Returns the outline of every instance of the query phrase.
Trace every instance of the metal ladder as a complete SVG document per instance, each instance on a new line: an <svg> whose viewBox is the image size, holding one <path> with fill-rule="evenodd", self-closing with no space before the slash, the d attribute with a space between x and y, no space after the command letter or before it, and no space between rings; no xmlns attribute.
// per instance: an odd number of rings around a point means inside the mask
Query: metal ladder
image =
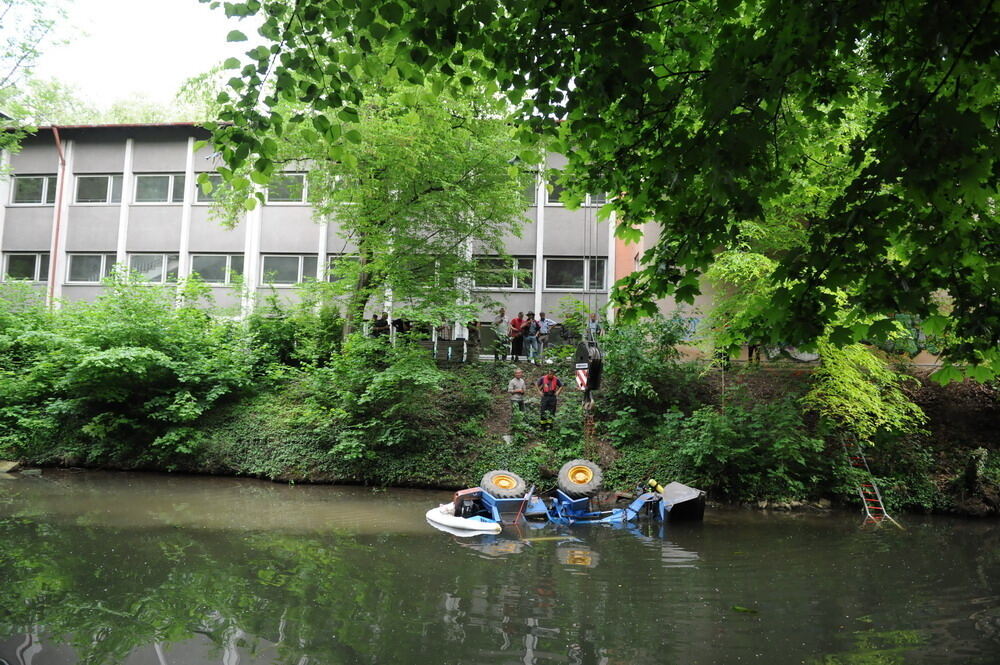
<svg viewBox="0 0 1000 665"><path fill-rule="evenodd" d="M858 492L861 499L865 515L864 525L881 525L886 519L900 529L904 528L889 515L884 506L883 499L872 474L866 458L860 445L855 441L843 438L842 443L849 462L851 466L863 472L865 478L858 484Z"/></svg>

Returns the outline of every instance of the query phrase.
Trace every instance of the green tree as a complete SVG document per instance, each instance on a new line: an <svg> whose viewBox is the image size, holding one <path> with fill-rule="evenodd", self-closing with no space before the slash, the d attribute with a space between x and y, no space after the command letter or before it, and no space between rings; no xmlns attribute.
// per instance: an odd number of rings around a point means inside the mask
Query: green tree
<svg viewBox="0 0 1000 665"><path fill-rule="evenodd" d="M512 164L520 148L504 115L507 106L481 85L448 95L435 85L414 85L382 77L385 67L375 58L369 65L367 95L355 113L344 113L343 134L347 141L329 141L326 118L318 114L310 125L294 124L284 132L273 131L267 140L276 146L275 160L292 169L309 170L307 190L318 218L336 221L348 253L332 267L337 285L349 297L348 316L356 324L370 306L380 307L387 297L402 307L408 318L429 323L469 319L473 314L470 288L478 265L472 252L504 255L504 237L520 232L524 205L520 195L530 175L524 164ZM263 199L263 188L300 187L276 175L270 180L255 173L248 179L235 173L221 199L224 216L233 221L253 199L251 179L262 185L256 196ZM236 159L233 147L225 143L221 148L228 159ZM312 114L289 104L287 113Z"/></svg>
<svg viewBox="0 0 1000 665"><path fill-rule="evenodd" d="M90 124L99 122L101 118L100 111L82 98L78 89L57 79L49 79L27 78L10 98L22 115L20 119L36 126L56 124Z"/></svg>
<svg viewBox="0 0 1000 665"><path fill-rule="evenodd" d="M819 339L843 311L835 292L847 286L848 305L875 318L871 323L837 327L832 338L841 344L889 333L883 322L899 311L921 316L929 328L949 327L959 341L944 351L948 359L980 366L973 375L987 378L1000 364L1000 234L995 209L1000 178L997 115L1000 104L995 36L1000 30L997 0L871 2L850 4L775 0L722 0L602 3L572 0L555 4L538 0L383 0L332 5L324 0L225 2L229 15L262 14L261 44L248 51L248 61L228 63L241 71L229 82L236 96L222 117L234 125L217 128L217 141L233 146L227 161L268 171L277 152L260 130L324 118L319 129L331 141L340 140L366 94L358 76L377 48L393 52L392 68L401 79L417 83L443 73L458 89L471 83L467 70L494 82L519 113L526 141L548 136L551 148L567 155L570 198L588 190L620 193L609 206L620 213L619 235L633 238L640 223L654 219L665 228L646 258L647 268L619 283L619 297L642 311L651 311L655 297L670 295L685 303L698 294L698 277L713 263L716 249L734 244L743 222L763 219L768 206L788 196L805 197L818 186L830 200L823 210L802 220L806 243L778 258L770 312L757 334L762 340L798 344ZM843 153L852 172L834 184L814 175L817 141L841 133L861 109L868 119ZM313 110L306 118L284 117L276 109L284 96L294 96ZM951 308L944 317L934 296L944 290L951 296ZM230 40L247 39L235 30Z"/></svg>
<svg viewBox="0 0 1000 665"><path fill-rule="evenodd" d="M16 149L29 122L25 122L26 110L21 104L23 95L19 92L45 45L53 40L52 33L57 20L63 15L61 9L54 3L43 0L0 0L0 120L4 121L6 131L0 132L0 149Z"/></svg>

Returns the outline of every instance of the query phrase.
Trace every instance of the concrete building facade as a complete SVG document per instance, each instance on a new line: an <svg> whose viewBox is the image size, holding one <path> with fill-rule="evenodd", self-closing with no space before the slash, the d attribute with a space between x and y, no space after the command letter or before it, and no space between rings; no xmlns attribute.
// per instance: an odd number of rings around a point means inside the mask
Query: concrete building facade
<svg viewBox="0 0 1000 665"><path fill-rule="evenodd" d="M154 283L171 284L195 272L212 288L217 304L247 309L253 300L236 292L230 283L234 274L241 275L248 294L259 293L273 285L292 298L294 285L308 279L326 280L330 258L351 253L351 246L334 220L317 220L306 196L304 173L285 173L284 184L267 188L267 203L247 213L235 228L227 228L212 216L212 198L195 185L200 173L213 173L218 163L208 148L194 149L197 141L208 138L208 131L191 124L166 124L45 127L23 141L19 152L2 155L4 176L0 176L0 275L36 282L53 302L93 299L102 289L100 282L116 264L128 265ZM505 305L508 311L558 312L560 301L567 296L581 300L594 309L605 306L616 271L612 223L597 223L597 212L605 196L592 194L578 210L566 209L541 178L525 195L525 222L520 237L510 236L505 244L514 266L522 272L508 283L476 284L477 294ZM559 168L561 157L550 154L547 166ZM484 307L480 319L489 321L493 315Z"/></svg>

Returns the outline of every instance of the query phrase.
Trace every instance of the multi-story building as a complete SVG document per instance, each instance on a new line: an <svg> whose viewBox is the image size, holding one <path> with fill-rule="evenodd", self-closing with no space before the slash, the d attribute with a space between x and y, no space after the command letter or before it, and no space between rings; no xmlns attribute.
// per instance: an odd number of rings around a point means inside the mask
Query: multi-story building
<svg viewBox="0 0 1000 665"><path fill-rule="evenodd" d="M195 272L212 287L219 305L248 308L250 299L239 295L228 282L240 274L249 294L273 285L294 298L292 286L308 279L326 279L330 258L351 252L335 220L317 220L306 198L304 173L286 173L278 185L267 188L267 203L251 211L233 229L224 226L212 216L212 196L195 186L199 173L215 171L216 161L208 148L195 149L195 142L209 137L207 131L191 123L43 127L23 141L19 152L2 155L7 177L0 177L0 274L36 282L52 301L90 299L102 290L101 281L119 263L143 274L150 282L169 284ZM476 286L477 292L505 305L508 311L558 311L559 301L570 295L596 309L605 305L615 271L612 235L607 222L597 223L597 209L604 201L603 195L593 195L577 210L566 209L558 200L558 187L553 192L540 177L525 199L525 224L521 236L508 238L512 277ZM550 154L548 166L558 168L560 156ZM484 258L500 267L507 260ZM481 319L488 322L493 316L484 309Z"/></svg>

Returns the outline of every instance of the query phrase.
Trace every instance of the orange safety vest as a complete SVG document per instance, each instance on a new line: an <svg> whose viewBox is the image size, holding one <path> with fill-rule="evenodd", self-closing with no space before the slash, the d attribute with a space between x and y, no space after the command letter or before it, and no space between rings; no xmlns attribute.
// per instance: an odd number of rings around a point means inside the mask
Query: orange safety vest
<svg viewBox="0 0 1000 665"><path fill-rule="evenodd" d="M554 376L543 375L540 380L541 384L541 389L544 394L548 394L556 392L560 386L559 385L559 379Z"/></svg>

